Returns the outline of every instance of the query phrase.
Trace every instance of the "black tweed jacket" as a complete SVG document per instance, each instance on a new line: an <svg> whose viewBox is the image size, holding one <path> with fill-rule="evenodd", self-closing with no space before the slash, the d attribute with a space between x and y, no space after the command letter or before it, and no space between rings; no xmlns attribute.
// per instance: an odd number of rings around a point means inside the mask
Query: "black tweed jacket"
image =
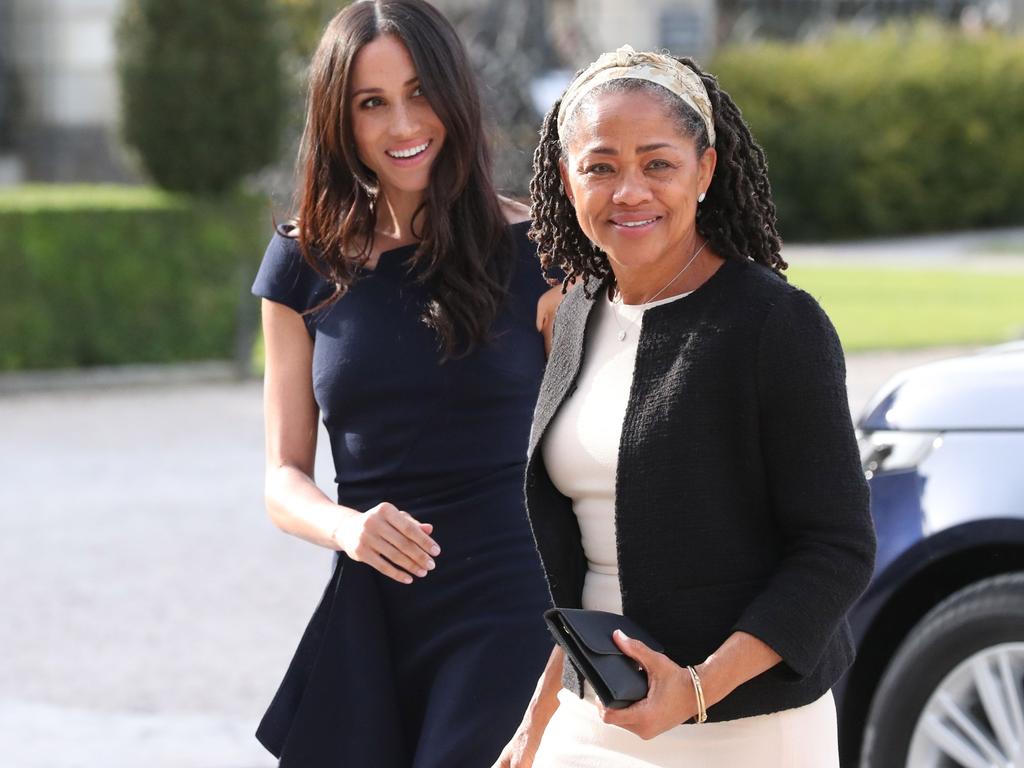
<svg viewBox="0 0 1024 768"><path fill-rule="evenodd" d="M623 611L665 644L669 656L679 664L699 664L736 629L762 639L782 656L784 662L745 684L709 710L709 720L729 720L809 704L830 688L854 659L847 611L867 585L873 569L875 538L847 400L843 354L833 326L814 299L756 263L729 260L691 296L646 311L620 444L616 482L615 521ZM574 393L584 354L589 314L595 302L577 288L565 298L556 317L554 345L536 406L526 481L528 512L554 604L579 608L586 563L572 503L553 486L538 448L561 404ZM567 664L563 683L582 696L580 675Z"/></svg>

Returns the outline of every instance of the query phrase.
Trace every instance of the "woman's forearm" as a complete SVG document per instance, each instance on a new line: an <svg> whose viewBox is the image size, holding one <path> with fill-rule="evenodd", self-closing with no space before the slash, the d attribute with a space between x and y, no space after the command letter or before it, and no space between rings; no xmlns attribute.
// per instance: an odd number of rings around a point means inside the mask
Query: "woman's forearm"
<svg viewBox="0 0 1024 768"><path fill-rule="evenodd" d="M726 641L703 662L694 667L700 678L706 705L709 708L726 697L739 686L773 667L781 661L780 655L764 642L752 635L738 631L729 636Z"/></svg>
<svg viewBox="0 0 1024 768"><path fill-rule="evenodd" d="M563 665L564 653L560 647L555 645L529 703L524 718L524 724L543 730L559 706L557 695L562 686L561 680Z"/></svg>
<svg viewBox="0 0 1024 768"><path fill-rule="evenodd" d="M334 535L339 525L353 515L358 515L357 511L339 505L327 497L308 474L293 466L284 465L276 467L268 467L266 477L265 496L268 513L274 524L282 530L312 543L335 550L339 549L339 543Z"/></svg>

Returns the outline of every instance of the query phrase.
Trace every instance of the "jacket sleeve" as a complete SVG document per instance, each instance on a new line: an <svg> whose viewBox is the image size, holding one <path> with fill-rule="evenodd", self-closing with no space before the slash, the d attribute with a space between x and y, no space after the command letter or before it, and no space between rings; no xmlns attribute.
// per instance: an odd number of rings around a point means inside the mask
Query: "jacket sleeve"
<svg viewBox="0 0 1024 768"><path fill-rule="evenodd" d="M876 539L869 509L868 489L860 464L847 397L843 353L835 328L815 300L801 290L788 290L769 312L760 333L757 366L761 445L771 508L783 542L783 555L765 590L750 603L733 628L756 636L781 655L785 664L800 678L814 671L827 645L870 580L873 569Z"/></svg>

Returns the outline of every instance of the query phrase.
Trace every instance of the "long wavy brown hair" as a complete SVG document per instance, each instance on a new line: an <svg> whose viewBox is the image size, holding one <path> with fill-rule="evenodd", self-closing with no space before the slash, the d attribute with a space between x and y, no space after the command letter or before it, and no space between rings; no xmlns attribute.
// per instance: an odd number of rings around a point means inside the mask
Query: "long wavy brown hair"
<svg viewBox="0 0 1024 768"><path fill-rule="evenodd" d="M447 131L445 141L433 164L424 200L413 217L420 243L408 266L426 287L429 298L421 319L437 332L444 357L460 356L485 339L507 289L511 269L512 247L504 215L491 178L490 152L483 130L479 95L465 49L452 25L425 0L376 0L351 4L332 19L323 34L310 66L306 125L300 151L301 184L296 197L297 235L304 259L337 289L316 311L338 300L348 291L373 248L379 186L375 174L359 160L355 147L349 103L352 63L363 46L382 35L393 35L407 47L426 97Z"/></svg>

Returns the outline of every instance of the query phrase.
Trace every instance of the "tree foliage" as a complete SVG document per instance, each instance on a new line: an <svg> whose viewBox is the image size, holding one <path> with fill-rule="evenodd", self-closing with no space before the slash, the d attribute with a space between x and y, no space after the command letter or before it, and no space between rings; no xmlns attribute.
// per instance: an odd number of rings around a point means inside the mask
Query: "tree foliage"
<svg viewBox="0 0 1024 768"><path fill-rule="evenodd" d="M300 61L303 65L307 64L313 53L328 21L348 4L347 0L276 0L284 21L287 53Z"/></svg>
<svg viewBox="0 0 1024 768"><path fill-rule="evenodd" d="M216 195L232 190L246 174L259 170L274 158L279 144L285 82L281 61L282 45L276 23L277 9L272 0L128 0L118 30L119 59L125 140L138 150L145 168L157 183L170 190Z"/></svg>
<svg viewBox="0 0 1024 768"><path fill-rule="evenodd" d="M929 22L912 25L894 25L867 37L849 29L824 40L792 45L769 43L722 51L711 68L736 101L766 153L783 236L792 239L846 238L1015 225L1024 220L1024 52L1020 38L992 33L971 37Z"/></svg>

